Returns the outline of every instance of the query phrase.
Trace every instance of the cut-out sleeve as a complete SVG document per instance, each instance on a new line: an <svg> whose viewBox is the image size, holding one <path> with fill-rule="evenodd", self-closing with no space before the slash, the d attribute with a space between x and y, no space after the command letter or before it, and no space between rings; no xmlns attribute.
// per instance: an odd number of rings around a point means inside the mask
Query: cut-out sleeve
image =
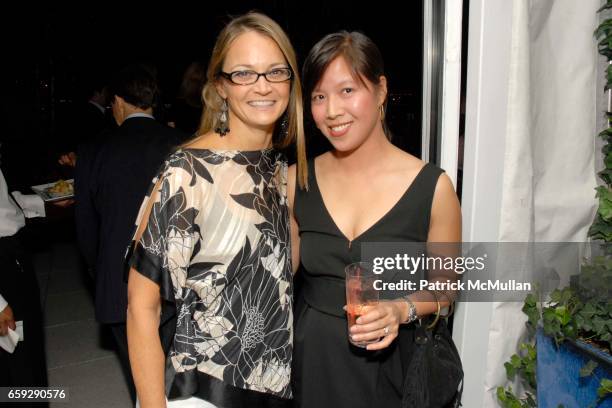
<svg viewBox="0 0 612 408"><path fill-rule="evenodd" d="M199 228L195 222L198 211L193 202L193 193L188 187L188 177L183 168L171 166L167 161L157 178L153 180L150 190L141 207L136 223L136 230L131 244L126 255L128 269L133 268L142 275L150 279L159 285L162 298L169 301L175 301L174 289L182 287L176 280L183 276L188 269L194 248L199 243ZM146 221L146 226L139 228ZM141 229L143 234L138 236Z"/></svg>

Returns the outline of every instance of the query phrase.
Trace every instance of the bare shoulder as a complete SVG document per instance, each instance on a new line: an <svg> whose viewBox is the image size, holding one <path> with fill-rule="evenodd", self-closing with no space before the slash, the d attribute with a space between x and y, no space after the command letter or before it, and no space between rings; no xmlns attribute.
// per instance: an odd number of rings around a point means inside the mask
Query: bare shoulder
<svg viewBox="0 0 612 408"><path fill-rule="evenodd" d="M333 156L330 151L317 156L313 159L314 167L316 168L316 172L319 176L326 173L329 168L333 165Z"/></svg>
<svg viewBox="0 0 612 408"><path fill-rule="evenodd" d="M204 149L213 149L217 147L214 142L216 138L212 137L215 133L209 132L210 133L203 134L196 136L190 140L182 146L183 148Z"/></svg>
<svg viewBox="0 0 612 408"><path fill-rule="evenodd" d="M446 173L442 173L438 179L435 189L434 196L434 206L436 203L436 201L449 202L449 201L458 203L458 198L456 193L455 188L450 178Z"/></svg>
<svg viewBox="0 0 612 408"><path fill-rule="evenodd" d="M447 211L448 210L456 211L459 207L459 203L454 186L450 178L446 173L442 173L436 183L434 194L433 210ZM398 148L394 155L394 160L399 170L409 179L414 179L427 164L426 162Z"/></svg>
<svg viewBox="0 0 612 408"><path fill-rule="evenodd" d="M408 178L414 178L427 163L411 154L404 151L396 147L395 146L390 158L389 163L393 168L402 173Z"/></svg>
<svg viewBox="0 0 612 408"><path fill-rule="evenodd" d="M428 236L428 241L433 242L460 242L462 234L462 218L460 204L452 183L449 177L444 173L438 179L435 189L431 212L430 228Z"/></svg>

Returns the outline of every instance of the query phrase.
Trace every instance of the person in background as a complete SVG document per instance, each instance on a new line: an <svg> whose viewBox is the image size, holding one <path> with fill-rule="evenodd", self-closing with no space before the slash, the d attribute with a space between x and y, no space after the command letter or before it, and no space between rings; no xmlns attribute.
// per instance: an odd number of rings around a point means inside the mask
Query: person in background
<svg viewBox="0 0 612 408"><path fill-rule="evenodd" d="M199 128L203 109L202 100L202 90L206 80L206 66L200 62L193 62L187 68L183 76L177 97L169 112L169 124L174 127L192 136L194 135Z"/></svg>
<svg viewBox="0 0 612 408"><path fill-rule="evenodd" d="M115 125L111 121L107 112L107 108L109 101L107 82L98 77L89 80L89 89L87 102L81 105L72 113L67 126L70 140L69 145L70 149L59 157L58 162L59 164L75 168L76 163L77 152L81 145L89 142L105 130L112 129Z"/></svg>
<svg viewBox="0 0 612 408"><path fill-rule="evenodd" d="M362 260L362 243L387 242L461 242L461 214L458 200L450 180L439 167L424 162L394 146L385 123L387 80L380 51L368 37L360 33L343 31L326 36L310 50L303 67L304 91L312 119L322 134L332 144L332 150L308 161L309 191L296 186L296 168L290 168L288 194L292 217L292 244L295 270L302 263L303 289L296 301L293 384L297 406L304 408L341 408L400 407L405 390L404 376L424 375L422 373L402 372L409 360L412 338L407 330L413 330L416 318L424 318L449 305L453 295L418 292L379 303L360 316L347 334L345 278L345 266ZM370 342L365 349L350 345L349 336L356 342ZM398 347L398 335L402 341Z"/></svg>
<svg viewBox="0 0 612 408"><path fill-rule="evenodd" d="M287 161L278 150L297 142L298 168L303 171L305 152L303 133L301 90L294 51L287 36L276 22L259 13L248 13L231 21L219 34L212 53L204 89L204 115L198 136L169 157L142 206L129 256L128 311L128 334L130 358L141 407L215 407L285 407L291 405L290 379L292 348L292 283L286 188ZM160 321L160 311L165 303L176 308L177 321L169 354L164 354L157 331Z"/></svg>
<svg viewBox="0 0 612 408"><path fill-rule="evenodd" d="M124 280L123 262L125 250L130 242L133 224L150 182L157 172L164 159L185 136L178 131L156 121L152 114L158 100L158 85L147 70L136 64L124 69L116 75L109 88L112 99L112 112L118 126L115 130L106 133L95 149L89 149L84 157L79 157L76 167L75 182L75 213L78 243L88 265L93 271L95 283L95 315L98 322L109 326L115 338L119 356L128 377L132 395L135 399L134 385L130 375L125 322L127 309L127 284Z"/></svg>
<svg viewBox="0 0 612 408"><path fill-rule="evenodd" d="M6 336L9 328L15 331L18 320L23 322L24 340L18 342L14 352L10 353L0 348L0 387L47 387L47 374L42 317L39 287L29 254L23 242L25 221L23 213L9 194L4 176L0 169L0 336ZM39 403L34 406L48 406L48 403ZM14 404L19 407L24 404Z"/></svg>

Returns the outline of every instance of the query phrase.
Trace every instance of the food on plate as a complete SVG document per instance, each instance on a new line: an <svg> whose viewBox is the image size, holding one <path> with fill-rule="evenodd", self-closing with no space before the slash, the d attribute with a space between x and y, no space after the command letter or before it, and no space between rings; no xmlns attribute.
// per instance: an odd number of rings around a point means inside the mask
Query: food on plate
<svg viewBox="0 0 612 408"><path fill-rule="evenodd" d="M73 194L74 192L73 184L67 181L63 180L60 180L57 182L52 186L47 188L46 191L49 193L61 195Z"/></svg>

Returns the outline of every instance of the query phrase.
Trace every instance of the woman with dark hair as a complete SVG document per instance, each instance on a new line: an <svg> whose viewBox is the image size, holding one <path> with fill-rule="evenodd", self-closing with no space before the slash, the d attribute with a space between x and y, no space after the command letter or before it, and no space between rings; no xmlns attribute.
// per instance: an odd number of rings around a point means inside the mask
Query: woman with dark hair
<svg viewBox="0 0 612 408"><path fill-rule="evenodd" d="M332 145L332 150L308 161L308 191L296 186L295 167L289 170L289 203L291 212L294 265L302 264L303 289L296 303L293 382L296 402L301 408L346 407L399 407L402 399L403 361L396 339L401 331L417 319L425 317L450 304L452 295L417 294L380 303L358 318L349 335L354 342L370 342L365 349L350 345L345 310L345 266L361 260L361 242L459 242L461 238L461 214L458 200L450 180L438 167L424 162L392 145L385 121L387 85L381 54L375 44L366 36L357 32L339 32L325 37L312 48L303 65L304 94L314 123Z"/></svg>
<svg viewBox="0 0 612 408"><path fill-rule="evenodd" d="M207 72L207 82L203 89L204 113L198 136L168 158L141 209L130 262L127 323L130 360L141 407L163 407L167 396L169 407L281 407L291 403L290 375L292 352L292 287L289 223L286 194L287 161L277 149L297 142L298 182L303 187L305 178L303 166L305 150L302 123L302 100L294 50L282 28L268 17L258 13L248 13L231 21L218 36ZM173 306L177 320L168 355L164 355L158 333L162 304Z"/></svg>

